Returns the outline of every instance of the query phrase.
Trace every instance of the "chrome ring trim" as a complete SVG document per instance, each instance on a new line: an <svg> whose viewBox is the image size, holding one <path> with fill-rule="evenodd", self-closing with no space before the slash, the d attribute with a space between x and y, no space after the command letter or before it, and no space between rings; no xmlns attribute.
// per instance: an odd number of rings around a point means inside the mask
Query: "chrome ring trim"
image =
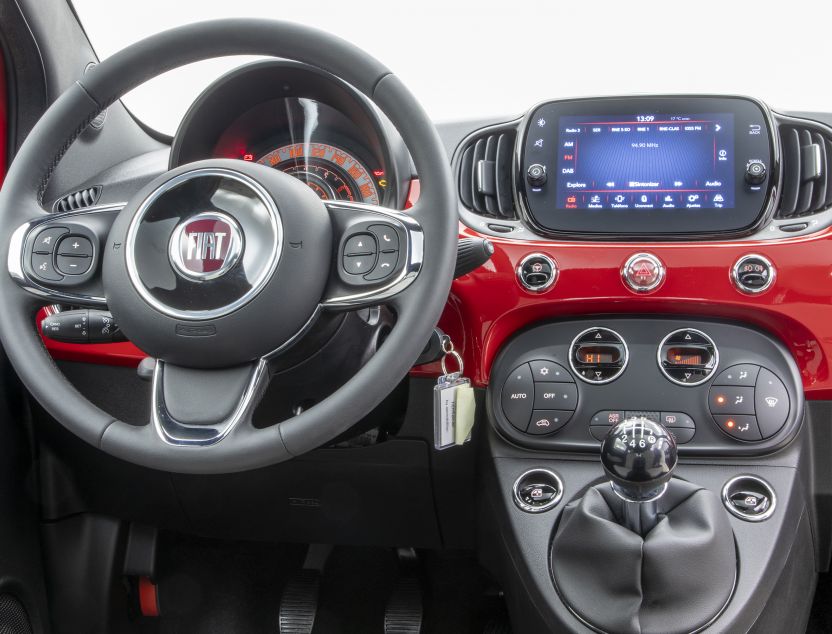
<svg viewBox="0 0 832 634"><path fill-rule="evenodd" d="M648 252L640 252L629 257L621 269L621 278L625 285L631 290L637 293L647 293L656 289L664 282L666 273L666 268L661 260L656 256ZM638 259L647 259L657 268L658 274L656 281L650 285L639 284L629 278L629 267Z"/></svg>
<svg viewBox="0 0 832 634"><path fill-rule="evenodd" d="M539 252L535 252L527 255L520 261L516 268L516 273L519 283L526 289L535 293L541 293L552 287L556 282L559 275L559 270L555 261L547 255ZM552 274L550 278L544 285L538 286L534 286L527 283L522 276L522 269L528 261L535 258L545 259L552 268Z"/></svg>
<svg viewBox="0 0 832 634"><path fill-rule="evenodd" d="M601 385L609 383L620 377L628 365L629 361L629 350L626 340L617 332L609 328L603 327L591 327L580 332L572 341L569 348L569 357L570 367L578 378L592 385ZM582 376L574 365L574 356L572 350L578 340L587 333L595 330L599 330L611 333L621 342L624 347L624 352L625 356L624 363L619 370L613 377L599 381L597 380L593 381Z"/></svg>
<svg viewBox="0 0 832 634"><path fill-rule="evenodd" d="M95 213L114 213L119 212L128 204L123 202L96 206L74 211L57 214L51 213L27 222L19 226L11 236L7 261L7 266L10 276L26 291L47 301L57 303L106 306L106 298L62 291L44 286L33 279L26 273L24 249L30 235L39 225L46 223L59 222L83 215Z"/></svg>
<svg viewBox="0 0 832 634"><path fill-rule="evenodd" d="M764 256L754 253L741 256L735 263L730 271L730 277L733 284L738 291L747 295L757 295L765 292L773 285L777 274L776 269L771 261ZM739 278L739 268L747 259L758 259L768 266L770 272L769 277L765 284L758 289L749 288L742 285Z"/></svg>
<svg viewBox="0 0 832 634"><path fill-rule="evenodd" d="M559 503L563 495L563 483L559 476L551 470L544 468L534 468L526 471L519 476L515 481L512 488L514 502L522 511L530 513L540 513L548 511ZM521 481L529 475L536 473L543 473L552 478L557 484L558 491L557 495L544 505L536 507L526 504L519 496L519 485Z"/></svg>
<svg viewBox="0 0 832 634"><path fill-rule="evenodd" d="M326 308L359 306L368 304L373 301L383 301L399 293L409 286L415 279L420 271L424 258L424 235L420 224L410 215L382 207L360 203L336 201L325 202L327 209L337 211L361 211L380 215L398 224L404 231L407 237L404 256L405 264L401 272L393 279L377 289L348 295L325 299L322 304Z"/></svg>
<svg viewBox="0 0 832 634"><path fill-rule="evenodd" d="M267 190L256 181L244 174L225 168L200 168L183 173L163 183L142 202L131 221L127 231L125 255L128 275L134 287L143 300L159 312L175 318L187 320L200 320L218 318L234 312L252 300L265 286L275 271L283 249L283 226L281 217L277 207ZM139 275L134 255L136 236L139 224L147 212L150 205L166 192L187 181L206 176L216 176L235 180L249 187L266 207L276 239L269 257L269 262L247 292L235 301L215 309L196 311L185 311L172 308L154 298L142 282Z"/></svg>
<svg viewBox="0 0 832 634"><path fill-rule="evenodd" d="M772 486L765 479L752 475L740 475L732 478L726 482L722 489L721 494L723 503L727 510L733 515L745 521L754 522L760 522L769 518L773 515L777 502L776 494ZM734 483L746 479L753 480L759 484L769 493L771 501L771 505L767 511L759 515L751 515L743 513L730 504L729 497L729 490Z"/></svg>
<svg viewBox="0 0 832 634"><path fill-rule="evenodd" d="M614 482L610 481L609 483L615 495L625 502L639 504L653 502L661 498L665 493L669 485L669 482L663 484L654 496L643 500L636 500L629 497L621 490L620 485L618 485Z"/></svg>
<svg viewBox="0 0 832 634"><path fill-rule="evenodd" d="M244 235L237 221L227 214L216 212L202 212L179 223L174 230L169 241L168 252L171 262L179 273L189 279L199 281L206 281L219 278L229 271L237 262L243 250ZM207 273L197 273L189 270L182 259L180 241L186 226L191 222L195 222L204 219L210 219L223 222L231 227L232 234L229 238L229 247L222 266L218 270Z"/></svg>
<svg viewBox="0 0 832 634"><path fill-rule="evenodd" d="M702 384L709 380L716 372L719 366L719 350L711 337L702 331L692 328L681 328L668 333L662 340L657 348L656 357L658 366L663 375L670 381L675 384L684 387L694 387ZM667 373L662 364L661 353L662 348L670 337L681 332L687 332L695 333L705 338L713 346L714 350L715 363L712 369L704 378L697 382L693 383L687 383L681 382L673 378Z"/></svg>

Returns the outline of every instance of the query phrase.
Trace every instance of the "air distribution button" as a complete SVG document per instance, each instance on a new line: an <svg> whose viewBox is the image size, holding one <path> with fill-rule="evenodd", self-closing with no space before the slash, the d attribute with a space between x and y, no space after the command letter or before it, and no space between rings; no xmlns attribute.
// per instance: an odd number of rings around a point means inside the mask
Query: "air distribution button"
<svg viewBox="0 0 832 634"><path fill-rule="evenodd" d="M760 185L766 180L767 170L766 166L761 160L753 160L748 162L746 167L745 180L750 185Z"/></svg>
<svg viewBox="0 0 832 634"><path fill-rule="evenodd" d="M532 164L527 171L527 179L529 184L534 187L541 187L547 182L546 166L539 164Z"/></svg>

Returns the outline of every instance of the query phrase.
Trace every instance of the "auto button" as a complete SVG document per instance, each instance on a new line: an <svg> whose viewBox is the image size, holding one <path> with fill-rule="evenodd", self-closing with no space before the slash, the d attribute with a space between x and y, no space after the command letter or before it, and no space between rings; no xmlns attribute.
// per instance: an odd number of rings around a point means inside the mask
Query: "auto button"
<svg viewBox="0 0 832 634"><path fill-rule="evenodd" d="M512 425L521 431L525 432L530 422L533 406L535 389L529 365L523 364L512 371L506 380L501 395L501 405L505 416Z"/></svg>

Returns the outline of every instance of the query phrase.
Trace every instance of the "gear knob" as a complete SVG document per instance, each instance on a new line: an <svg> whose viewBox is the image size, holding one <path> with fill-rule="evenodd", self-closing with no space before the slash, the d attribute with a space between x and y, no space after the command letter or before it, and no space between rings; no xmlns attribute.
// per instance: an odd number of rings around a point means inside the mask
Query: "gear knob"
<svg viewBox="0 0 832 634"><path fill-rule="evenodd" d="M647 502L656 499L662 495L677 463L677 447L674 439L663 425L643 417L627 419L611 428L601 446L601 458L603 467L612 484L614 490L625 500L635 502Z"/></svg>

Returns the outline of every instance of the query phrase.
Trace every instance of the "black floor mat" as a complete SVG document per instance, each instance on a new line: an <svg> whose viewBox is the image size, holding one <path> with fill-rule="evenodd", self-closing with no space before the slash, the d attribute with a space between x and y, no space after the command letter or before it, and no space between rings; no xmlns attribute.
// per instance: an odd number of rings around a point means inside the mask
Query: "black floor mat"
<svg viewBox="0 0 832 634"><path fill-rule="evenodd" d="M160 634L195 634L266 633L277 632L279 603L282 590L293 571L301 567L306 547L279 544L236 542L232 544L211 540L168 536L160 542L159 563L159 600L162 617L160 621Z"/></svg>
<svg viewBox="0 0 832 634"><path fill-rule="evenodd" d="M812 610L807 628L807 634L827 634L832 632L832 573L826 573L819 576L814 599Z"/></svg>

